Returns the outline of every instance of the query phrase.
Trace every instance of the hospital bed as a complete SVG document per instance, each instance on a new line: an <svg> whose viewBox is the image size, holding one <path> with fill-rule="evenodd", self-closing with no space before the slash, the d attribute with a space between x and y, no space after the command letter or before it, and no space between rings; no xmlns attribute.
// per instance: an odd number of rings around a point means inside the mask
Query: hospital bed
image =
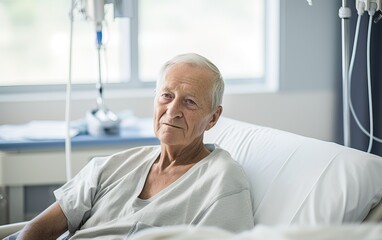
<svg viewBox="0 0 382 240"><path fill-rule="evenodd" d="M256 226L253 231L257 233L272 229L274 233L280 233L279 237L288 234L296 239L303 234L317 234L323 232L330 234L333 238L343 236L337 234L351 233L353 237L363 233L382 235L382 157L367 153L340 145L279 130L238 121L230 118L222 117L214 128L205 133L205 143L216 143L231 153L232 157L242 165L247 174L250 181L253 194L254 217ZM167 234L168 239L186 239L187 233L193 238L204 234L206 240L208 236L216 239L224 236L228 238L236 236L221 229L202 227L173 226L147 230L137 235L137 239L155 239L160 235ZM21 228L22 224L0 226L0 238ZM309 236L304 235L302 239Z"/></svg>

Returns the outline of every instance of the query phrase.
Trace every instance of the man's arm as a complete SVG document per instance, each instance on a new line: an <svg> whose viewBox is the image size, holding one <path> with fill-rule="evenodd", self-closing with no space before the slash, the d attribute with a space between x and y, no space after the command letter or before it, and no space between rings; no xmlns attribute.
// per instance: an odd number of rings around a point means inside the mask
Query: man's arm
<svg viewBox="0 0 382 240"><path fill-rule="evenodd" d="M37 239L56 239L65 232L68 228L67 219L57 201L48 208L27 224L22 230L18 238L16 239L32 239L30 240Z"/></svg>

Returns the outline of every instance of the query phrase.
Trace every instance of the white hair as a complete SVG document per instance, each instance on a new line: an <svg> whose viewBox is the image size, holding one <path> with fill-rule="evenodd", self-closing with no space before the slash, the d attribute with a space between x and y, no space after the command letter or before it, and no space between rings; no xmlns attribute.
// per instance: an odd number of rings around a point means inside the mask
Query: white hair
<svg viewBox="0 0 382 240"><path fill-rule="evenodd" d="M204 57L200 55L193 53L188 53L182 54L176 56L165 63L162 67L159 76L157 80L156 85L157 91L165 79L166 74L168 69L173 65L182 63L189 64L205 69L210 70L213 75L213 85L211 94L212 98L212 110L215 110L219 106L221 106L224 92L224 82L221 74L219 70L211 61Z"/></svg>

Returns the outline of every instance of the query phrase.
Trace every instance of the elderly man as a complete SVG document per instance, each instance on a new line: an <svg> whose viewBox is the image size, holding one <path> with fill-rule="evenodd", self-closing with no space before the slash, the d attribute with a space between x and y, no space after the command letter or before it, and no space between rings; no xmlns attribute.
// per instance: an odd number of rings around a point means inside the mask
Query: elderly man
<svg viewBox="0 0 382 240"><path fill-rule="evenodd" d="M130 149L113 155L103 160L93 160L75 177L55 192L56 202L27 225L20 234L20 239L55 239L69 229L69 239L124 239L143 229L171 225L196 225L215 226L231 231L238 232L250 229L254 226L253 211L249 184L242 168L231 157L229 153L215 145L203 143L203 133L215 125L223 111L221 106L224 84L220 73L216 66L202 56L192 53L176 56L164 65L157 83L154 105L154 131L160 142L160 146L147 146Z"/></svg>

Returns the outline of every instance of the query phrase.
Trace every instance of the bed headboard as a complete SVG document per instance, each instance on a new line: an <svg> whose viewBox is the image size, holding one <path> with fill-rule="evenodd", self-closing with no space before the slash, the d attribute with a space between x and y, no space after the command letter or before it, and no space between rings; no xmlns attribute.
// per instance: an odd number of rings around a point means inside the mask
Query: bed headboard
<svg viewBox="0 0 382 240"><path fill-rule="evenodd" d="M221 117L215 127L205 133L204 143L215 143L230 152L233 158L241 164L249 177L252 186L255 223L270 224L337 224L349 222L362 222L373 208L381 201L382 193L382 158L374 155L333 143L306 137L275 129L264 127L242 122L228 118Z"/></svg>

